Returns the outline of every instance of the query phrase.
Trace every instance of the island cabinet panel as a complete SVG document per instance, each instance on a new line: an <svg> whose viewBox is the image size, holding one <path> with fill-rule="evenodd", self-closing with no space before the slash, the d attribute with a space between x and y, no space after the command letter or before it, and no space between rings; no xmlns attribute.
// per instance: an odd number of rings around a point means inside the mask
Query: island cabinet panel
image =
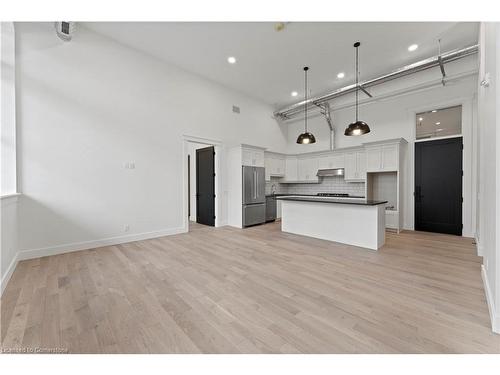
<svg viewBox="0 0 500 375"><path fill-rule="evenodd" d="M282 231L346 244L376 250L382 247L385 242L385 226L384 201L363 204L363 200L356 203L349 203L345 201L337 202L310 199L304 200L289 198L282 198Z"/></svg>
<svg viewBox="0 0 500 375"><path fill-rule="evenodd" d="M345 165L344 154L334 154L336 155L331 155L325 156L318 158L318 169L331 169L344 168Z"/></svg>
<svg viewBox="0 0 500 375"><path fill-rule="evenodd" d="M366 155L364 151L357 151L353 152L345 153L345 175L344 177L346 181L357 182L361 182L366 180L366 174L367 170L366 161Z"/></svg>
<svg viewBox="0 0 500 375"><path fill-rule="evenodd" d="M366 152L367 162L366 164L368 172L380 172L397 171L399 166L398 162L399 158L398 145L387 145L383 146L366 148Z"/></svg>

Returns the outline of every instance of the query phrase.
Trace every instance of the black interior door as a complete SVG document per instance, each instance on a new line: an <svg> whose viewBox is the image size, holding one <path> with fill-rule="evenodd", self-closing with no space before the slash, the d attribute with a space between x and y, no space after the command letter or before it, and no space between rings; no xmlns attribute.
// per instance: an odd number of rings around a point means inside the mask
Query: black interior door
<svg viewBox="0 0 500 375"><path fill-rule="evenodd" d="M463 145L461 137L415 143L415 230L462 235L462 153Z"/></svg>
<svg viewBox="0 0 500 375"><path fill-rule="evenodd" d="M215 225L215 151L213 146L196 150L196 189L197 205L196 207L197 223L213 226Z"/></svg>

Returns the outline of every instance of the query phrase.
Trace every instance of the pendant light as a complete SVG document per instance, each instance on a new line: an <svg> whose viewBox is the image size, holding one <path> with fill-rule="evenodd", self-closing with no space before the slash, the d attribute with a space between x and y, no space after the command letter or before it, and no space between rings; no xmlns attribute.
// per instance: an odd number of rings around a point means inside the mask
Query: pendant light
<svg viewBox="0 0 500 375"><path fill-rule="evenodd" d="M296 142L299 144L311 144L316 142L314 135L307 130L307 121L308 103L307 72L309 69L308 67L304 67L303 70L304 70L305 78L305 115L304 119L305 125L305 132L299 135Z"/></svg>
<svg viewBox="0 0 500 375"><path fill-rule="evenodd" d="M356 121L350 124L345 130L344 136L353 136L362 135L370 132L369 126L365 122L358 119L358 95L359 87L358 83L359 75L358 63L359 58L358 53L358 49L360 45L360 42L355 42L354 46L356 50L356 106L355 104L356 112Z"/></svg>

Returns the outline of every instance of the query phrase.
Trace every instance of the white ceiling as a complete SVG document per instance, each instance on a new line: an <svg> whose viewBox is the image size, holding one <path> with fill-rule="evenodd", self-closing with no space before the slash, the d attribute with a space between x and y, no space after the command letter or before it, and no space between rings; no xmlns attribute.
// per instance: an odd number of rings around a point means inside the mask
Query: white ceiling
<svg viewBox="0 0 500 375"><path fill-rule="evenodd" d="M443 52L477 43L478 23L423 22L419 23L412 22L404 23L377 22L347 23L341 22L323 23L317 22L287 23L285 29L279 32L275 31L274 23L232 23L117 22L83 23L90 29L187 70L259 99L276 107L295 102L303 96L303 66L309 66L309 85L313 94L319 94L354 82L354 42L360 40L360 65L361 79L368 79L408 64L437 54L439 37ZM414 52L408 52L407 47L415 42L420 47ZM233 65L227 63L227 56L235 56L238 62ZM341 80L336 78L338 72L346 72L346 77ZM293 99L290 94L296 90L300 95Z"/></svg>

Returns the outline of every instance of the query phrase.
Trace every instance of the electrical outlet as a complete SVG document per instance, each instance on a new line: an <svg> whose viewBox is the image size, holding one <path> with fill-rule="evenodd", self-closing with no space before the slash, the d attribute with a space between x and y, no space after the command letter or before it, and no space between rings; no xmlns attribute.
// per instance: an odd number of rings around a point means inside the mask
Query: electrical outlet
<svg viewBox="0 0 500 375"><path fill-rule="evenodd" d="M127 224L125 225L124 226L124 232L129 232L130 228L131 227Z"/></svg>

